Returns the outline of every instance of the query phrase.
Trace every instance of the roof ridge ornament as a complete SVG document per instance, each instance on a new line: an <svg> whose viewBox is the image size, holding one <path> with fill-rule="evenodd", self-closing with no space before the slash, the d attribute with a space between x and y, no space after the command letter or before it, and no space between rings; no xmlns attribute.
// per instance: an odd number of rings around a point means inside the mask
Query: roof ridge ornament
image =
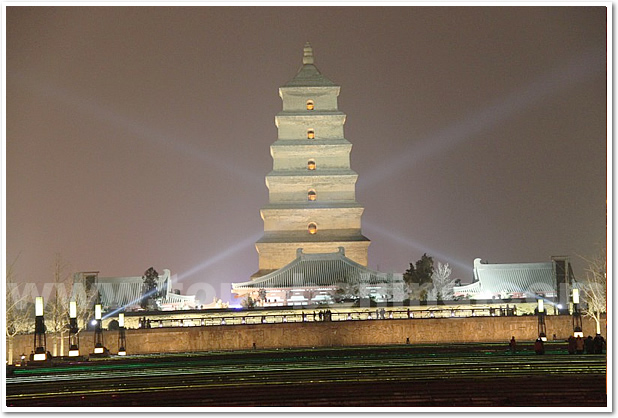
<svg viewBox="0 0 618 418"><path fill-rule="evenodd" d="M304 47L303 56L303 65L312 64L314 64L314 60L313 51L311 44L307 41Z"/></svg>

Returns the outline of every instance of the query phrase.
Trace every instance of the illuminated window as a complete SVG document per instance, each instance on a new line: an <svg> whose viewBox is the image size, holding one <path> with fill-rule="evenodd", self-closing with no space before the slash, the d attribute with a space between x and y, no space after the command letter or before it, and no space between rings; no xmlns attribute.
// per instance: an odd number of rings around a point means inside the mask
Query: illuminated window
<svg viewBox="0 0 618 418"><path fill-rule="evenodd" d="M309 160L307 164L307 168L312 171L316 169L316 164L314 160Z"/></svg>
<svg viewBox="0 0 618 418"><path fill-rule="evenodd" d="M317 225L314 223L310 223L308 226L308 232L311 234L316 234L317 232Z"/></svg>
<svg viewBox="0 0 618 418"><path fill-rule="evenodd" d="M307 110L314 110L314 102L312 100L308 100L306 104L306 106Z"/></svg>
<svg viewBox="0 0 618 418"><path fill-rule="evenodd" d="M313 129L309 129L307 132L307 138L309 139L313 139L315 138L315 134Z"/></svg>
<svg viewBox="0 0 618 418"><path fill-rule="evenodd" d="M317 197L316 192L314 190L310 190L308 193L308 200L311 201L315 201Z"/></svg>

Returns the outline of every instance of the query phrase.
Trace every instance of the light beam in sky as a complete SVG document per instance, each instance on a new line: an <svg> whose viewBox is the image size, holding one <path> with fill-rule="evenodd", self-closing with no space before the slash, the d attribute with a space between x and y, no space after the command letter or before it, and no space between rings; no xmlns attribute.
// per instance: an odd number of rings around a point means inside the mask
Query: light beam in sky
<svg viewBox="0 0 618 418"><path fill-rule="evenodd" d="M213 256L208 258L202 262L187 270L177 275L179 281L180 281L201 271L233 255L249 246L253 246L258 239L262 236L263 232L256 233L243 240L232 245Z"/></svg>
<svg viewBox="0 0 618 418"><path fill-rule="evenodd" d="M33 91L36 95L50 98L67 106L73 110L86 116L95 118L104 123L126 132L133 138L139 138L173 150L177 153L189 159L198 159L207 166L220 170L226 176L232 176L253 185L264 185L261 177L244 169L242 165L234 161L226 161L219 155L191 145L172 135L164 134L140 123L129 119L109 108L102 106L92 98L86 99L65 89L38 81L34 76L12 72L8 81L14 86L18 84Z"/></svg>
<svg viewBox="0 0 618 418"><path fill-rule="evenodd" d="M456 259L441 252L437 251L409 238L393 232L379 226L363 221L363 228L364 232L369 232L368 235L372 234L386 237L387 238L400 244L403 244L421 252L430 254L431 256L447 262L452 266L456 266L463 269L471 271L471 265Z"/></svg>
<svg viewBox="0 0 618 418"><path fill-rule="evenodd" d="M430 136L414 142L409 148L390 159L388 164L376 164L379 168L360 177L358 184L359 188L365 189L381 184L389 177L411 168L416 162L430 158L466 140L472 139L483 132L489 130L519 113L573 85L586 81L605 69L606 57L606 51L594 48L576 57L562 67L549 72L534 80L523 88L519 89L441 130Z"/></svg>

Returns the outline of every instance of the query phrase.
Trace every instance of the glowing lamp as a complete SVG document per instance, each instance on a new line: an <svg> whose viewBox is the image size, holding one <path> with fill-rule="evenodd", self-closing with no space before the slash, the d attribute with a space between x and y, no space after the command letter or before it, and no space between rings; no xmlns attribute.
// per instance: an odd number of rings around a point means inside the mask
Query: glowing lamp
<svg viewBox="0 0 618 418"><path fill-rule="evenodd" d="M77 310L76 301L70 301L69 304L69 317L72 318L77 318Z"/></svg>
<svg viewBox="0 0 618 418"><path fill-rule="evenodd" d="M226 325L226 323L225 319L222 319L221 321L221 325Z"/></svg>
<svg viewBox="0 0 618 418"><path fill-rule="evenodd" d="M36 361L45 361L47 357L46 353L36 353L35 355L34 353L33 360Z"/></svg>
<svg viewBox="0 0 618 418"><path fill-rule="evenodd" d="M544 308L543 299L538 299L538 311L539 313L543 313L544 312Z"/></svg>
<svg viewBox="0 0 618 418"><path fill-rule="evenodd" d="M124 351L119 351L118 354L120 356L126 356L126 351L122 350Z"/></svg>
<svg viewBox="0 0 618 418"><path fill-rule="evenodd" d="M103 354L104 352L104 347L100 346L94 348L94 354Z"/></svg>
<svg viewBox="0 0 618 418"><path fill-rule="evenodd" d="M79 356L79 350L69 350L69 357L75 357Z"/></svg>
<svg viewBox="0 0 618 418"><path fill-rule="evenodd" d="M545 335L541 335L540 338L543 342L546 342L547 341L547 337Z"/></svg>
<svg viewBox="0 0 618 418"><path fill-rule="evenodd" d="M44 316L43 315L44 309L43 297L36 297L35 302L35 316L40 317Z"/></svg>
<svg viewBox="0 0 618 418"><path fill-rule="evenodd" d="M573 335L574 335L575 338L580 337L584 338L584 335L582 331L575 331Z"/></svg>
<svg viewBox="0 0 618 418"><path fill-rule="evenodd" d="M579 289L575 288L572 291L572 295L573 303L575 304L579 304Z"/></svg>
<svg viewBox="0 0 618 418"><path fill-rule="evenodd" d="M91 323L91 325L95 326L97 323L97 321L96 320L92 320Z"/></svg>
<svg viewBox="0 0 618 418"><path fill-rule="evenodd" d="M118 321L119 325L119 327L124 327L124 313L119 313Z"/></svg>
<svg viewBox="0 0 618 418"><path fill-rule="evenodd" d="M101 320L102 315L101 314L101 306L100 304L96 304L95 307L95 320Z"/></svg>

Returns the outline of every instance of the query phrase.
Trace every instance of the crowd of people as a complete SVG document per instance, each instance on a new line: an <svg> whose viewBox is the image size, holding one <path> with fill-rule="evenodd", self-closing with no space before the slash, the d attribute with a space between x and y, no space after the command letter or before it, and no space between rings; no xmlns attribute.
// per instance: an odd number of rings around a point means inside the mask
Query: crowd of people
<svg viewBox="0 0 618 418"><path fill-rule="evenodd" d="M585 339L580 336L576 337L572 335L567 339L567 350L569 354L603 354L604 348L606 344L604 337L597 333L594 338L590 335ZM537 338L534 344L534 350L536 354L545 354L545 349L544 343L541 338ZM515 354L517 350L517 343L513 335L509 343L509 349L512 354Z"/></svg>
<svg viewBox="0 0 618 418"><path fill-rule="evenodd" d="M580 336L576 338L571 335L567 341L569 354L602 354L605 343L605 339L598 333L594 338L590 335L585 339Z"/></svg>

